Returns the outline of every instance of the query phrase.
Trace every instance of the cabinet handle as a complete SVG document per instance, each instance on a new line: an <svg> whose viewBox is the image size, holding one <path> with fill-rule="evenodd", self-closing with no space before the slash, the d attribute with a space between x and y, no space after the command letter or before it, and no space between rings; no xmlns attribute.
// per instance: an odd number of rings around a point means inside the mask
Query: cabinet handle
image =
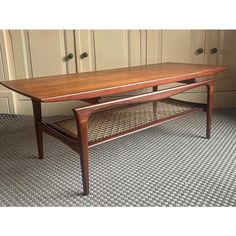
<svg viewBox="0 0 236 236"><path fill-rule="evenodd" d="M69 59L73 59L74 56L73 53L69 53L67 56L68 61Z"/></svg>
<svg viewBox="0 0 236 236"><path fill-rule="evenodd" d="M198 48L195 53L196 54L198 55L203 53L204 52L203 48Z"/></svg>
<svg viewBox="0 0 236 236"><path fill-rule="evenodd" d="M87 52L83 52L80 56L81 59L85 59L84 58L88 57L88 53Z"/></svg>
<svg viewBox="0 0 236 236"><path fill-rule="evenodd" d="M210 54L214 54L218 52L218 49L216 48L212 48L210 52L212 53Z"/></svg>

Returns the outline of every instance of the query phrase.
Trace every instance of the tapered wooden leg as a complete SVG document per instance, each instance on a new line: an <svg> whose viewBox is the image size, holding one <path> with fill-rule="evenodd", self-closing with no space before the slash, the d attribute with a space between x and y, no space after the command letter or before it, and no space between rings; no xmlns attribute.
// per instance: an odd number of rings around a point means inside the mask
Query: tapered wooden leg
<svg viewBox="0 0 236 236"><path fill-rule="evenodd" d="M35 123L35 127L37 143L39 159L43 159L43 133L41 129L39 127L38 122L40 122L42 121L42 117L41 104L40 102L32 100L33 107L34 119Z"/></svg>
<svg viewBox="0 0 236 236"><path fill-rule="evenodd" d="M206 134L206 138L209 139L210 139L211 135L211 124L212 118L213 102L214 85L214 82L213 82L207 85L207 117Z"/></svg>
<svg viewBox="0 0 236 236"><path fill-rule="evenodd" d="M156 116L157 114L157 101L154 101L153 104L153 111ZM158 90L158 86L154 86L153 88L153 92L159 91Z"/></svg>
<svg viewBox="0 0 236 236"><path fill-rule="evenodd" d="M80 140L80 149L81 147L80 154L80 160L82 173L83 185L84 195L88 195L89 193L89 169L88 150L88 125L87 121L81 122L82 121L78 121L79 134Z"/></svg>

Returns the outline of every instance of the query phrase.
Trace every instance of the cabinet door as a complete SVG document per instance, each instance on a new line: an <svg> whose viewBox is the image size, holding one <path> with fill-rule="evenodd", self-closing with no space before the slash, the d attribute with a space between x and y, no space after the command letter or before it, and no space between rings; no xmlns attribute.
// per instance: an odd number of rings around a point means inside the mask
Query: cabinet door
<svg viewBox="0 0 236 236"><path fill-rule="evenodd" d="M93 31L89 30L75 30L75 43L76 51L77 73L81 72L94 71L95 69L94 47Z"/></svg>
<svg viewBox="0 0 236 236"><path fill-rule="evenodd" d="M14 59L16 75L16 79L22 79L36 77L47 76L52 75L63 74L67 73L67 62L66 57L65 44L64 31L60 30L30 30L26 31L20 30L11 30L12 43ZM25 99L25 97L19 96L20 99Z"/></svg>
<svg viewBox="0 0 236 236"><path fill-rule="evenodd" d="M136 66L154 63L160 62L159 55L159 48L160 44L159 35L159 31L133 30L95 30L94 33L95 64L95 69L100 70L118 68L132 66ZM147 37L150 35L152 37Z"/></svg>
<svg viewBox="0 0 236 236"><path fill-rule="evenodd" d="M16 79L21 79L38 77L63 74L76 72L74 40L74 31L54 30L11 30L11 37L14 59L16 75ZM43 109L45 114L50 115L67 113L72 110L70 103L63 104L61 103L51 105L49 104L44 104ZM32 105L28 98L18 94L16 101L18 113L27 114L32 114ZM68 57L68 53L73 53L73 58L69 59Z"/></svg>
<svg viewBox="0 0 236 236"><path fill-rule="evenodd" d="M5 80L6 78L6 74L5 74L3 61L2 48L1 43L0 46L0 80Z"/></svg>
<svg viewBox="0 0 236 236"><path fill-rule="evenodd" d="M161 59L162 47L162 34L161 30L147 30L146 33L146 63L149 64L161 63L162 57Z"/></svg>
<svg viewBox="0 0 236 236"><path fill-rule="evenodd" d="M205 35L205 31L201 30L163 30L162 35L162 62L171 62L194 63L203 64L204 62ZM198 49L203 49L202 54L201 51L197 52Z"/></svg>
<svg viewBox="0 0 236 236"><path fill-rule="evenodd" d="M109 69L126 67L131 66L138 66L146 63L145 38L144 31L138 30L95 30L94 33L95 62L95 70L102 70ZM135 94L144 92L146 90L137 90L139 91L134 91L117 95L120 96L125 96L128 94ZM112 96L117 96L116 94Z"/></svg>
<svg viewBox="0 0 236 236"><path fill-rule="evenodd" d="M215 65L219 64L219 60L221 52L219 48L219 43L220 31L218 30L206 30L205 50L205 53L204 64Z"/></svg>
<svg viewBox="0 0 236 236"><path fill-rule="evenodd" d="M129 30L128 33L128 66L137 66L141 65L146 64L146 50L145 52L146 46L145 48L146 40L146 34L145 30Z"/></svg>
<svg viewBox="0 0 236 236"><path fill-rule="evenodd" d="M128 66L128 31L126 30L94 30L94 37L95 59L95 66L96 70L101 70L117 68L126 67Z"/></svg>
<svg viewBox="0 0 236 236"><path fill-rule="evenodd" d="M201 64L205 63L204 62L205 44L205 30L163 30L162 33L162 62L192 63ZM193 89L182 94L176 96L176 98L187 100L194 100L199 102L203 102L204 98L202 94L202 87ZM174 84L170 86L160 86L160 88L166 88L178 85Z"/></svg>
<svg viewBox="0 0 236 236"><path fill-rule="evenodd" d="M61 74L66 74L65 51L64 32L60 30L28 30L28 36L32 69L32 73L33 77L52 75Z"/></svg>
<svg viewBox="0 0 236 236"><path fill-rule="evenodd" d="M9 61L8 49L9 48L7 47L11 45L7 45L10 40L9 39L9 35L8 35L6 30L0 30L0 80L7 80L11 77L10 70L13 68L10 68L11 64ZM5 113L14 113L13 96L12 92L4 87L2 86L0 86L0 114Z"/></svg>
<svg viewBox="0 0 236 236"><path fill-rule="evenodd" d="M214 99L215 105L218 107L236 107L236 48L235 44L236 40L236 30L223 30L225 31L221 31L221 33L223 40L221 38L221 47L218 54L222 53L220 62L219 63L228 67L228 70L223 73L219 76L218 77L215 86L215 91L216 91Z"/></svg>
<svg viewBox="0 0 236 236"><path fill-rule="evenodd" d="M228 77L235 77L236 75L236 44L235 46L236 38L236 30L225 30L224 33L223 54L222 58L223 64L227 65L229 68L230 69L225 72L224 71L224 75Z"/></svg>
<svg viewBox="0 0 236 236"><path fill-rule="evenodd" d="M67 65L68 62L66 53L67 53L65 45L66 43L66 33L62 30L30 30L26 31L20 30L11 30L12 42L16 71L16 75L17 79L33 77L46 76L50 75L63 74L67 73L68 66Z"/></svg>
<svg viewBox="0 0 236 236"><path fill-rule="evenodd" d="M14 108L13 100L13 96L12 92L8 91L0 91L0 113L7 113L5 114L15 113Z"/></svg>
<svg viewBox="0 0 236 236"><path fill-rule="evenodd" d="M12 56L11 51L11 42L8 30L0 30L0 80L9 80L14 71L13 64Z"/></svg>

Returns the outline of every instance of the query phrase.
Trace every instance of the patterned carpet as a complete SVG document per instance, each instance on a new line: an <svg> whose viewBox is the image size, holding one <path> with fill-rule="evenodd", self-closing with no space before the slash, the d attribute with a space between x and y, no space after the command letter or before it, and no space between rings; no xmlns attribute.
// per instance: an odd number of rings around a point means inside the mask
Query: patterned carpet
<svg viewBox="0 0 236 236"><path fill-rule="evenodd" d="M37 151L32 116L0 115L0 206L236 206L236 109L214 110L212 139L205 140L205 113L196 113L120 139L106 143L90 149L90 195L86 197L82 196L82 181L78 155L64 144L45 134L45 159L37 160Z"/></svg>

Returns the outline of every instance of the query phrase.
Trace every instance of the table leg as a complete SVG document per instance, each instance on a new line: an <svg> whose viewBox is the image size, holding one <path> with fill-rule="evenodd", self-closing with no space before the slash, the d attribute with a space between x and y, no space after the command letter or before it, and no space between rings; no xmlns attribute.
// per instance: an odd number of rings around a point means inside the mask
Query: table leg
<svg viewBox="0 0 236 236"><path fill-rule="evenodd" d="M89 169L88 152L88 127L87 122L82 122L84 123L80 123L79 127L80 129L80 133L81 151L81 158L80 156L81 168L82 172L83 184L84 195L88 195L89 193Z"/></svg>
<svg viewBox="0 0 236 236"><path fill-rule="evenodd" d="M213 102L214 86L214 81L210 83L207 86L207 117L206 134L206 138L209 139L210 139L211 135L211 124L212 118Z"/></svg>
<svg viewBox="0 0 236 236"><path fill-rule="evenodd" d="M38 123L42 121L42 115L41 106L41 102L40 102L33 100L32 101L34 117L35 127L37 143L39 159L43 159L43 132L40 128L38 124Z"/></svg>
<svg viewBox="0 0 236 236"><path fill-rule="evenodd" d="M78 133L80 145L80 159L82 175L83 184L83 188L84 192L83 195L89 195L89 168L88 149L88 116L86 115L84 116L82 115L78 112L74 110L74 111L76 118Z"/></svg>
<svg viewBox="0 0 236 236"><path fill-rule="evenodd" d="M156 117L157 115L157 101L153 101L153 111L155 115ZM153 88L153 92L159 91L158 90L158 86L154 86Z"/></svg>

